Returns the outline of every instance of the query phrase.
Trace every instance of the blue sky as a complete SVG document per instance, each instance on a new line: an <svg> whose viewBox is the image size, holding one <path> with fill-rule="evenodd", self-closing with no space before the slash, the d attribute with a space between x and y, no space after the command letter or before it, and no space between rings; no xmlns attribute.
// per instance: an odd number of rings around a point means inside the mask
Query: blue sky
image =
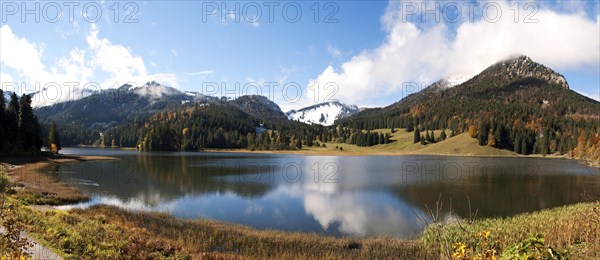
<svg viewBox="0 0 600 260"><path fill-rule="evenodd" d="M598 100L600 82L598 22L598 1L563 1L531 2L537 11L533 16L539 27L530 27L522 22L503 27L484 20L479 12L474 12L474 22L464 18L456 22L426 16L423 22L419 13L423 7L420 2L353 1L335 2L312 1L290 2L277 2L270 16L268 2L243 2L155 1L126 3L106 1L87 7L87 16L81 15L86 1L74 7L73 21L69 21L68 6L71 2L39 3L39 9L23 17L23 7L35 8L35 2L2 2L1 80L6 91L13 87L5 82L24 83L27 92L35 89L35 81L43 85L52 82L96 82L104 88L133 81L139 84L152 80L184 90L216 94L201 86L214 82L225 85L219 94L244 93L244 84L254 82L285 110L332 99L364 106L377 106L390 104L408 94L404 86L411 81L423 86L442 78L456 76L461 81L508 54L524 53L564 74L573 89ZM542 45L551 44L546 49L515 42L512 32L495 40L493 34L480 35L491 39L466 47L457 39L479 38L478 30L503 31L515 31L514 37L520 41L530 41L529 36ZM269 95L263 82L276 82L300 88L303 96L283 98L282 87L276 87ZM528 30L546 31L553 36L565 33L565 37L552 45L543 33L529 35ZM501 1L498 5L506 18L514 8L514 2ZM334 95L327 95L330 89L324 89L327 82L334 82L338 87ZM531 13L521 3L519 21ZM453 7L445 5L438 8L442 14L445 10L454 18ZM416 5L418 13L404 14L405 21L397 17ZM308 87L319 82L319 96L314 99L315 88ZM56 21L55 12L57 5L64 14ZM96 19L95 6L101 7L102 14ZM303 13L293 23L296 9ZM235 9L235 17L222 9ZM261 11L260 20L256 16L257 6ZM480 54L470 49L483 49ZM497 45L487 51L488 45Z"/></svg>

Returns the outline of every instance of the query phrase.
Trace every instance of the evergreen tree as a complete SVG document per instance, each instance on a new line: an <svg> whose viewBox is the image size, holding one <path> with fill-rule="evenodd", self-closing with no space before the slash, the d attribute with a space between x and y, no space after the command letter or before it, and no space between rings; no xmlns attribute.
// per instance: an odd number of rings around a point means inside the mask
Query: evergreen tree
<svg viewBox="0 0 600 260"><path fill-rule="evenodd" d="M421 137L420 132L418 126L413 129L415 129L414 132L414 138L413 142L416 143L417 143L421 141Z"/></svg>
<svg viewBox="0 0 600 260"><path fill-rule="evenodd" d="M483 119L480 119L478 129L478 142L480 146L486 145L487 144L488 136L488 132L487 125L484 123Z"/></svg>
<svg viewBox="0 0 600 260"><path fill-rule="evenodd" d="M6 151L9 140L8 141L7 131L7 127L8 121L7 121L5 113L6 103L2 89L0 89L0 153Z"/></svg>
<svg viewBox="0 0 600 260"><path fill-rule="evenodd" d="M505 132L503 127L499 124L498 124L494 131L494 135L495 147L504 147L505 145Z"/></svg>
<svg viewBox="0 0 600 260"><path fill-rule="evenodd" d="M443 128L440 134L439 140L443 141L444 140L447 138L446 134L446 130L444 129Z"/></svg>
<svg viewBox="0 0 600 260"><path fill-rule="evenodd" d="M28 95L23 95L19 102L19 119L18 124L19 130L21 134L21 142L25 151L34 152L39 151L43 143L43 140L41 134L41 129L34 114L31 105L31 97Z"/></svg>
<svg viewBox="0 0 600 260"><path fill-rule="evenodd" d="M61 145L59 136L55 122L52 122L49 133L48 140L48 144L51 151L56 154L62 148Z"/></svg>
<svg viewBox="0 0 600 260"><path fill-rule="evenodd" d="M302 142L300 138L298 139L297 140L295 144L296 149L302 149Z"/></svg>
<svg viewBox="0 0 600 260"><path fill-rule="evenodd" d="M522 154L521 147L521 133L517 133L514 142L513 151L520 154L521 152Z"/></svg>
<svg viewBox="0 0 600 260"><path fill-rule="evenodd" d="M528 147L526 139L522 139L521 146L521 154L528 155L529 153Z"/></svg>
<svg viewBox="0 0 600 260"><path fill-rule="evenodd" d="M19 100L16 94L12 92L8 107L6 111L5 116L7 122L6 126L6 137L10 142L10 147L4 148L8 151L16 152L17 151L21 151L22 147L21 142L21 138L18 124L19 120L18 121L19 111Z"/></svg>

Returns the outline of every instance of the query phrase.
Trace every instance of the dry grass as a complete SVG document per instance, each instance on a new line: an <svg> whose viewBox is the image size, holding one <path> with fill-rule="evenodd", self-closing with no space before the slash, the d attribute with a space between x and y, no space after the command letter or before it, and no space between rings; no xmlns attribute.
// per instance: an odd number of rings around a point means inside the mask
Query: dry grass
<svg viewBox="0 0 600 260"><path fill-rule="evenodd" d="M253 229L245 226L205 220L181 220L161 213L132 212L111 206L98 206L83 210L59 211L55 210L43 212L22 205L18 207L20 218L24 220L28 232L33 233L48 246L58 249L66 259L153 259L161 258L178 259L307 259L425 259L433 257L421 245L419 241L408 241L390 238L379 238L359 239L326 237L322 235Z"/></svg>
<svg viewBox="0 0 600 260"><path fill-rule="evenodd" d="M245 226L206 220L179 220L165 214L126 211L115 207L105 206L99 206L84 210L73 211L74 214L90 217L101 215L108 216L107 222L116 225L133 229L140 229L150 233L156 237L160 237L172 242L178 247L193 255L203 255L217 253L252 258L305 259L309 258L352 259L380 258L393 259L422 259L428 257L418 242L389 238L379 238L359 239L327 237L315 234L295 233L267 230L257 230Z"/></svg>
<svg viewBox="0 0 600 260"><path fill-rule="evenodd" d="M4 167L7 168L8 176L15 186L21 200L30 204L39 204L56 205L80 202L88 200L90 198L79 191L76 187L70 186L65 183L59 181L55 173L60 164L71 163L80 161L99 160L114 160L115 158L99 156L59 156L41 157L15 158L3 158L0 162L5 164Z"/></svg>

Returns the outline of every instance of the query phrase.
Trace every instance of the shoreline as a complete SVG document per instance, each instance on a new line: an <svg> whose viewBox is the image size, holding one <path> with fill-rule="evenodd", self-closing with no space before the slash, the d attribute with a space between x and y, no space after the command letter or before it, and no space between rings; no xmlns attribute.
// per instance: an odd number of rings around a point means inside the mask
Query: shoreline
<svg viewBox="0 0 600 260"><path fill-rule="evenodd" d="M600 215L597 202L580 203L521 214L504 218L487 218L477 219L464 230L450 223L444 223L426 228L418 238L406 239L387 237L332 237L313 233L291 232L269 229L263 230L244 225L207 219L185 220L163 213L129 210L107 205L96 205L86 209L60 210L48 204L28 203L21 190L14 195L18 205L17 210L21 216L27 216L26 229L45 245L67 257L86 255L101 258L119 258L119 251L142 256L158 256L166 258L216 258L225 259L270 258L274 256L283 259L312 258L357 259L385 258L410 259L434 258L440 253L431 248L439 248L439 243L465 241L493 227L503 245L499 249L503 251L534 233L547 233L548 244L566 250L560 243L571 245L571 241L548 233L554 226L564 224L560 229L565 233L584 234L579 224L575 225L570 223L587 223L596 214ZM118 158L102 156L60 156L36 161L26 158L26 162L8 170L10 176L17 172L33 173L39 176L47 175L43 171L46 167L82 161L113 160ZM436 239L439 233L450 233L460 235L451 241L446 242ZM576 256L595 257L594 251L598 247L588 246L591 252L568 252ZM593 245L600 240L600 232L587 235L584 240ZM80 190L75 186L67 185L59 180L53 181L71 190ZM63 242L83 239L73 252L73 244ZM467 244L472 251L487 244ZM521 227L500 231L500 227L517 225ZM219 150L213 152L242 152L243 150ZM56 230L65 230L60 237L56 237ZM73 203L62 199L56 205ZM99 244L107 245L101 248L88 246ZM597 231L600 227L597 225L590 228ZM58 197L65 195L58 193Z"/></svg>
<svg viewBox="0 0 600 260"><path fill-rule="evenodd" d="M402 150L386 152L376 151L341 151L337 149L328 147L326 148L314 148L298 150L253 150L238 148L240 149L220 149L212 148L195 151L173 151L176 152L199 152L222 153L234 153L257 154L274 154L291 155L314 156L433 156L456 157L490 158L529 158L552 159L574 160L585 164L586 166L600 169L600 162L596 162L584 159L579 159L565 155L547 154L549 155L533 154L528 155L516 154L473 154L455 153L457 154L443 153L419 152L419 150L409 151L402 151ZM75 146L72 148L87 148L110 149L117 149L129 151L136 151L136 149L132 147L105 147L83 146ZM327 149L320 151L316 149ZM348 144L340 144L340 146L346 145Z"/></svg>
<svg viewBox="0 0 600 260"><path fill-rule="evenodd" d="M95 161L118 160L118 158L103 156L93 156L89 155L81 156L66 155L50 156L41 156L24 158L23 157L7 158L3 158L0 162L6 169L9 180L14 183L23 200L29 204L54 206L89 201L89 197L81 192L79 188L59 180L56 176L51 175L50 167L65 164L88 161Z"/></svg>

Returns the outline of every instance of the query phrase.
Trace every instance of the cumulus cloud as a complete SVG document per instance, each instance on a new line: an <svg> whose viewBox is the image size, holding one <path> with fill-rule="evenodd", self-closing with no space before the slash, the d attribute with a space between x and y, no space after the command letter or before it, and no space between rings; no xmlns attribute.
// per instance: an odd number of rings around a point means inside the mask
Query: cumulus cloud
<svg viewBox="0 0 600 260"><path fill-rule="evenodd" d="M457 23L449 23L442 18L439 23L420 23L406 18L402 4L398 2L391 2L382 18L382 24L387 33L385 41L377 48L363 51L352 57L338 68L329 65L315 78L309 81L309 87L316 83L321 87L330 82L337 84L340 90L334 97L344 102L362 105L372 103L384 96L402 92L403 83L412 82L430 84L442 78L450 78L463 81L475 75L488 66L500 60L515 54L523 54L558 71L576 69L588 66L598 66L600 58L600 18L591 19L581 12L560 13L549 9L539 9L531 21L538 20L533 23L523 23L524 13L516 23L508 2L495 2L503 12L502 17L487 19L462 19ZM430 16L424 16L428 19L435 20ZM542 5L537 8L547 8Z"/></svg>
<svg viewBox="0 0 600 260"><path fill-rule="evenodd" d="M83 48L73 48L66 55L55 60L53 64L43 64L43 43L34 43L23 37L17 36L7 24L0 28L0 61L3 68L8 68L17 73L10 74L3 70L0 80L3 89L10 90L15 90L20 93L38 92L33 99L33 106L39 106L50 105L57 102L81 98L89 92L83 90L96 90L119 86L128 83L142 85L150 81L157 81L167 85L178 87L178 80L175 74L152 74L147 71L145 63L142 57L134 55L132 50L124 46L113 43L107 39L100 37L100 29L95 24L91 26L86 38L87 47Z"/></svg>

